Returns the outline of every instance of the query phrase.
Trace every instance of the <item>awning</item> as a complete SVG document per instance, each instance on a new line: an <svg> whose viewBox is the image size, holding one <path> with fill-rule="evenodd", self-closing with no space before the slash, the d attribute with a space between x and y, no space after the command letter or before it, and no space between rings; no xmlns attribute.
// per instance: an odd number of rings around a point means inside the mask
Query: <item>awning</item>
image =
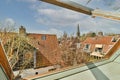
<svg viewBox="0 0 120 80"><path fill-rule="evenodd" d="M96 44L95 47L98 48L102 48L104 46L101 44Z"/></svg>
<svg viewBox="0 0 120 80"><path fill-rule="evenodd" d="M102 57L104 56L102 55L98 52L93 52L89 55L93 56Z"/></svg>

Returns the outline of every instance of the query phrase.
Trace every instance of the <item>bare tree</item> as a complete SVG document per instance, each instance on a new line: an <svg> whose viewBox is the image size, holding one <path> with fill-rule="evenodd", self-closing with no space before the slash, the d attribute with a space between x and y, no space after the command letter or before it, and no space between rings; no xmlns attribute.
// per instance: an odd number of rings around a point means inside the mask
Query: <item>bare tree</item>
<svg viewBox="0 0 120 80"><path fill-rule="evenodd" d="M22 37L16 36L16 37L8 42L4 45L5 47L5 51L6 49L7 54L9 54L9 59L8 57L11 66L13 70L19 70L19 74L17 76L21 74L24 69L28 67L29 68L33 67L33 55L34 47L33 47L27 43L29 39L25 38L27 37Z"/></svg>
<svg viewBox="0 0 120 80"><path fill-rule="evenodd" d="M29 66L29 67L32 66L33 66L33 55L34 47L32 47L32 46L28 44L29 38L25 37L18 36L20 35L14 31L12 31L16 29L11 29L14 27L9 28L11 27L1 27L0 30L0 38L4 46L8 59L12 69L14 70L18 69L19 71L19 72L16 77L20 75L25 68ZM18 68L15 67L19 64L17 63L22 63L18 66L20 67Z"/></svg>
<svg viewBox="0 0 120 80"><path fill-rule="evenodd" d="M71 38L65 37L60 41L62 42L58 45L60 45L60 51L62 55L63 56L61 56L64 63L63 67L64 66L71 66L79 64L84 63L89 61L89 57L86 52L82 51L79 47L78 49L76 43L76 38L70 37Z"/></svg>

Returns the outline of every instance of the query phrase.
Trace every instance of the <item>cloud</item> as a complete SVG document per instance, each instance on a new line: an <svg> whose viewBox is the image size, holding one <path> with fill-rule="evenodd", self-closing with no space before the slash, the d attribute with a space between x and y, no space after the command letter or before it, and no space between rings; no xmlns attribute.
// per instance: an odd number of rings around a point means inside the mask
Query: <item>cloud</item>
<svg viewBox="0 0 120 80"><path fill-rule="evenodd" d="M5 30L9 32L10 31L16 31L15 25L15 21L11 18L6 18L5 20L1 21L0 28L1 30Z"/></svg>
<svg viewBox="0 0 120 80"><path fill-rule="evenodd" d="M68 28L75 27L79 22L81 29L82 32L97 31L111 32L115 32L116 29L116 32L120 32L117 30L119 29L118 25L119 27L119 22L105 19L101 18L91 18L91 16L86 16L76 12L69 10L61 8L56 7L58 8L57 9L53 7L45 5L46 6L42 5L43 6L45 7L41 7L41 4L40 6L36 8L37 13L38 11L38 16L36 17L36 21L41 24L54 27L56 26L59 27L70 27Z"/></svg>
<svg viewBox="0 0 120 80"><path fill-rule="evenodd" d="M115 10L120 10L120 0L116 0L112 3L114 4L110 6Z"/></svg>
<svg viewBox="0 0 120 80"><path fill-rule="evenodd" d="M81 14L70 10L61 8L56 8L58 9L52 8L47 6L43 8L39 7L41 6L40 4L38 8L37 6L36 9L36 10L38 14L38 16L36 16L36 21L41 24L52 26L55 27L53 26L65 27L70 26L68 27L75 25L77 21L85 17L81 16Z"/></svg>
<svg viewBox="0 0 120 80"><path fill-rule="evenodd" d="M119 25L120 25L118 21L114 21L106 19L100 18L91 18L91 16L84 15L80 13L66 9L58 7L54 5L49 4L41 2L40 3L39 5L32 5L32 7L35 11L36 9L37 14L35 16L36 20L40 25L44 25L50 28L56 28L58 30L60 27L64 32L65 30L63 29L71 28L76 27L77 24L80 24L80 28L82 33L92 31L99 32L97 31L110 32L114 32L119 33L119 28L120 30ZM97 4L101 4L98 2L102 2L102 5L103 5L104 2L104 6L99 5L100 6L102 7L100 8L104 8L109 9L105 7L119 6L119 3L118 5L117 1L120 2L119 0L115 0L114 4L109 1L104 0L100 1L102 0L96 0L97 3ZM94 0L93 0L90 4L92 3L93 6L93 3L92 2L96 1ZM84 0L86 1L88 0ZM96 4L95 6L97 6Z"/></svg>
<svg viewBox="0 0 120 80"><path fill-rule="evenodd" d="M15 21L11 18L7 18L5 19L3 24L5 25L3 26L12 26L10 27L15 26Z"/></svg>
<svg viewBox="0 0 120 80"><path fill-rule="evenodd" d="M56 37L61 37L63 35L63 31L52 28L46 31L44 30L39 31L42 33L45 34L56 34L58 36Z"/></svg>
<svg viewBox="0 0 120 80"><path fill-rule="evenodd" d="M110 10L115 11L120 9L120 5L118 4L120 4L120 0L92 0L91 3L94 3L92 5L89 3L91 6L95 6L94 9L96 7L102 9Z"/></svg>
<svg viewBox="0 0 120 80"><path fill-rule="evenodd" d="M106 33L120 33L119 30L120 29L119 24L120 26L119 21L115 21L107 19L99 18L94 18L96 19L89 17L84 20L79 22L82 22L80 23L81 29L82 32L85 33L91 31L97 32L102 31Z"/></svg>

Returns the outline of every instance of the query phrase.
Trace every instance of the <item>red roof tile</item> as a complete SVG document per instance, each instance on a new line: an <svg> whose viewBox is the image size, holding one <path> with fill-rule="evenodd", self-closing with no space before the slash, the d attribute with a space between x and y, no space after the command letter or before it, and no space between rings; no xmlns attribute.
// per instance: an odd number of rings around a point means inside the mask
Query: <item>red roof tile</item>
<svg viewBox="0 0 120 80"><path fill-rule="evenodd" d="M61 61L61 56L60 58L61 54L60 55L58 51L59 47L58 49L58 43L56 35L42 34L27 34L27 35L30 39L30 44L36 48L42 55L43 56L47 59L45 60L47 60L52 64L56 64L56 63ZM46 40L42 40L42 38L41 40L42 36L46 36Z"/></svg>
<svg viewBox="0 0 120 80"><path fill-rule="evenodd" d="M113 42L112 41L113 37L111 36L102 36L100 37L89 37L84 41L83 42L83 43L94 44L100 44L113 45L115 43Z"/></svg>
<svg viewBox="0 0 120 80"><path fill-rule="evenodd" d="M82 44L82 48L83 50L86 44L90 44L90 49L88 49L92 52L96 50L95 49L96 44L102 44L103 48L102 52L105 53L111 48L111 45L112 47L115 42L113 42L111 41L115 38L112 36L103 36L97 37L99 36L95 37L89 37L84 41L80 44Z"/></svg>

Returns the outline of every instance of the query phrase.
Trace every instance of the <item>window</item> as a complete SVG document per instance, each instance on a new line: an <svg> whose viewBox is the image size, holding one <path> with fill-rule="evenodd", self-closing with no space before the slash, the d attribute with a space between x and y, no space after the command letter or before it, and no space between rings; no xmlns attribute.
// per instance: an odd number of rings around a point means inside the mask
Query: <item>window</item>
<svg viewBox="0 0 120 80"><path fill-rule="evenodd" d="M103 48L95 48L95 52L102 52Z"/></svg>
<svg viewBox="0 0 120 80"><path fill-rule="evenodd" d="M87 50L90 48L90 44L86 44L84 49Z"/></svg>
<svg viewBox="0 0 120 80"><path fill-rule="evenodd" d="M112 39L112 42L116 42L116 40L114 36Z"/></svg>
<svg viewBox="0 0 120 80"><path fill-rule="evenodd" d="M46 40L46 35L42 35L41 38L42 40Z"/></svg>
<svg viewBox="0 0 120 80"><path fill-rule="evenodd" d="M7 75L4 71L4 70L0 64L0 80L8 80Z"/></svg>

